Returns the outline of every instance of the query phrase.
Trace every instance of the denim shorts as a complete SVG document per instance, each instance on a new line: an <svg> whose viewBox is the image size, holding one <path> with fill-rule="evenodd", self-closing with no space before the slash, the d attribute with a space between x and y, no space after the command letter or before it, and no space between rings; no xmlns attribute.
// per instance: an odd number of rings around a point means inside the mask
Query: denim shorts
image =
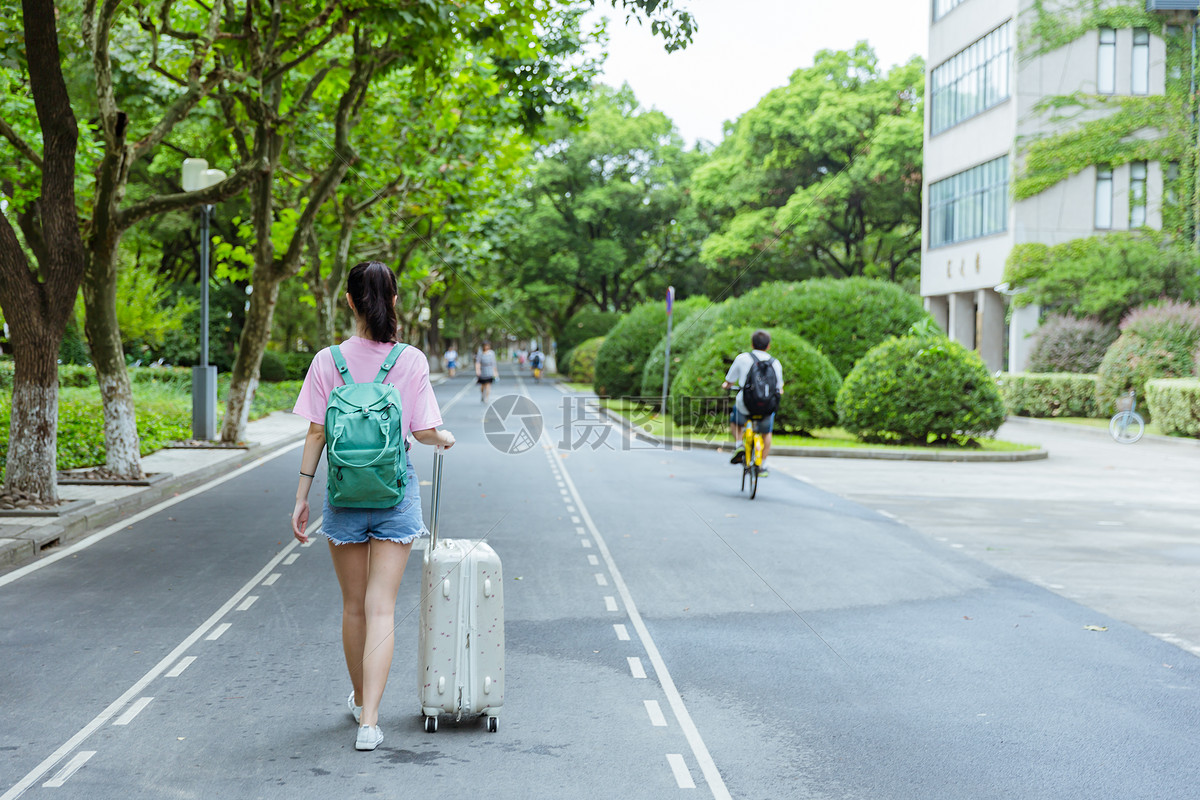
<svg viewBox="0 0 1200 800"><path fill-rule="evenodd" d="M759 433L765 434L773 432L773 422L776 415L773 413L761 419L752 420L746 415L742 414L736 407L731 411L730 418L730 422L744 428L749 421L754 422L754 430Z"/></svg>
<svg viewBox="0 0 1200 800"><path fill-rule="evenodd" d="M422 516L418 479L410 461L407 466L407 481L401 503L393 508L372 509L330 506L327 493L324 505L321 533L336 545L367 542L369 538L379 540L408 544L429 533Z"/></svg>

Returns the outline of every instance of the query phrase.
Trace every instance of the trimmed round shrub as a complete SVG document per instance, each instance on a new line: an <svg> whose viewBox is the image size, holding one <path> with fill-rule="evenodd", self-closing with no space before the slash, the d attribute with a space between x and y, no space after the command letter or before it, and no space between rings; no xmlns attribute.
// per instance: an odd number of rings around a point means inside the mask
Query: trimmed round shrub
<svg viewBox="0 0 1200 800"><path fill-rule="evenodd" d="M671 342L671 377L677 372L688 354L707 338L712 329L712 322L715 317L713 304L706 297L698 296L678 303L674 306ZM665 331L647 359L643 368L640 393L645 398L661 397L666 353L666 336Z"/></svg>
<svg viewBox="0 0 1200 800"><path fill-rule="evenodd" d="M606 335L622 318L618 313L591 309L585 309L575 313L564 325L555 340L556 353L561 357L586 340Z"/></svg>
<svg viewBox="0 0 1200 800"><path fill-rule="evenodd" d="M780 361L783 367L784 387L775 421L775 431L804 433L836 423L835 402L841 379L827 358L814 347L789 331L780 329L768 330L772 337L769 354ZM751 349L751 337L758 328L744 327L725 331L713 335L686 358L671 385L670 409L675 423L700 429L727 426L732 392L726 393L720 387L736 355Z"/></svg>
<svg viewBox="0 0 1200 800"><path fill-rule="evenodd" d="M594 370L597 355L604 341L604 337L595 337L584 342L573 348L570 360L570 370L569 375L572 381L583 383L591 383L594 379Z"/></svg>
<svg viewBox="0 0 1200 800"><path fill-rule="evenodd" d="M284 361L280 354L270 350L263 351L260 367L260 380L266 382L279 382L285 380L287 376Z"/></svg>
<svg viewBox="0 0 1200 800"><path fill-rule="evenodd" d="M1097 389L1097 404L1102 417L1115 413L1117 397L1134 389L1140 398L1145 398L1147 380L1158 378L1191 377L1195 370L1195 354L1200 342L1200 308L1190 304L1169 302L1144 306L1129 313L1121 324L1122 333L1106 353L1099 370L1100 379ZM1139 401L1139 407L1149 416L1149 406Z"/></svg>
<svg viewBox="0 0 1200 800"><path fill-rule="evenodd" d="M1107 325L1094 318L1080 319L1068 316L1053 315L1047 318L1034 333L1028 370L1032 373L1070 373L1093 374L1097 372L1106 352L1119 335L1119 331L1111 325Z"/></svg>
<svg viewBox="0 0 1200 800"><path fill-rule="evenodd" d="M924 309L920 298L905 291L896 283L857 277L845 279L817 279L796 283L769 283L757 288L722 307L714 326L718 330L727 325L734 326L783 327L801 336L827 356L841 375L847 375L856 362L873 347L890 337L905 335L914 324L931 317Z"/></svg>
<svg viewBox="0 0 1200 800"><path fill-rule="evenodd" d="M942 442L968 437L991 435L1003 422L1006 412L998 389L979 355L944 337L913 336L890 339L874 348L862 358L846 378L837 396L837 411L842 427L867 442L893 442L924 445L929 443L931 436Z"/></svg>
<svg viewBox="0 0 1200 800"><path fill-rule="evenodd" d="M666 318L665 303L656 300L639 305L627 314L605 335L603 344L596 358L594 384L595 391L601 396L618 397L636 396L640 391L642 373L646 359L665 332Z"/></svg>

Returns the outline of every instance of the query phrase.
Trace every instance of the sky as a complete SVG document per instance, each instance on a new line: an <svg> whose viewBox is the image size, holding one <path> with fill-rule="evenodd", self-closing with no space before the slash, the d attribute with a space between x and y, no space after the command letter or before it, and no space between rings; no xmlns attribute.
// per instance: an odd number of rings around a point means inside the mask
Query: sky
<svg viewBox="0 0 1200 800"><path fill-rule="evenodd" d="M693 13L699 28L690 46L669 55L645 26L624 23L624 15L602 0L597 0L597 10L591 14L610 17L608 56L602 81L616 87L627 81L643 106L660 110L672 118L688 146L701 138L717 144L722 139L723 121L735 119L755 105L770 89L786 84L792 71L812 65L815 52L824 49L845 50L864 38L874 47L883 68L907 61L912 55L927 55L929 0L822 0L677 0L677 4Z"/></svg>

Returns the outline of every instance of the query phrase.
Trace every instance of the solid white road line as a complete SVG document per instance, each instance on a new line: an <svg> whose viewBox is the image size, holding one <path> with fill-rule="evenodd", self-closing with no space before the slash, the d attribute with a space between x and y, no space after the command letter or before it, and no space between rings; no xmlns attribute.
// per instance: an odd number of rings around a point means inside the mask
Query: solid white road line
<svg viewBox="0 0 1200 800"><path fill-rule="evenodd" d="M647 675L639 657L627 657L627 661L633 678L638 679L645 679Z"/></svg>
<svg viewBox="0 0 1200 800"><path fill-rule="evenodd" d="M232 623L222 623L205 638L209 641L214 641L218 639L228 630L232 627Z"/></svg>
<svg viewBox="0 0 1200 800"><path fill-rule="evenodd" d="M129 724L153 699L153 697L142 697L137 701L117 719L113 723L113 725L124 726Z"/></svg>
<svg viewBox="0 0 1200 800"><path fill-rule="evenodd" d="M0 577L0 587L76 553L155 514L242 475L250 470L303 446L302 441L285 446L278 450L241 467L230 473L142 511L94 534L64 549Z"/></svg>
<svg viewBox="0 0 1200 800"><path fill-rule="evenodd" d="M173 669L166 673L165 677L173 678L178 677L196 660L197 656L187 656L179 661L177 665Z"/></svg>
<svg viewBox="0 0 1200 800"><path fill-rule="evenodd" d="M132 686L85 726L1 796L0 800L14 800L19 797L123 708L174 663L240 602L268 574L299 544L294 538L286 545L253 577L214 613Z"/></svg>
<svg viewBox="0 0 1200 800"><path fill-rule="evenodd" d="M57 788L63 786L68 779L92 757L98 751L81 751L50 780L46 781L43 786L49 788Z"/></svg>
<svg viewBox="0 0 1200 800"><path fill-rule="evenodd" d="M681 754L668 754L667 759L676 780L678 786L682 789L693 789L697 787L691 776L685 761Z"/></svg>
<svg viewBox="0 0 1200 800"><path fill-rule="evenodd" d="M258 598L256 595L250 595L237 607L236 611L246 611L255 603Z"/></svg>
<svg viewBox="0 0 1200 800"><path fill-rule="evenodd" d="M667 722L658 702L654 700L646 700L644 704L652 725L656 727L667 727Z"/></svg>

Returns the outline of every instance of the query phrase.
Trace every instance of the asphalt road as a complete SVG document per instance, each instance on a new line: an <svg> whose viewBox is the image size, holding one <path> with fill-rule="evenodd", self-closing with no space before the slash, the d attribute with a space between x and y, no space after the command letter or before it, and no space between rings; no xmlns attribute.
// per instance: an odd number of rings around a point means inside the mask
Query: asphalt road
<svg viewBox="0 0 1200 800"><path fill-rule="evenodd" d="M461 377L438 388L448 425L460 442L446 458L442 536L488 539L504 559L507 622L506 703L494 735L475 720L443 720L437 734L423 732L415 696L419 558L413 558L398 599L396 656L380 719L387 739L375 753L356 753L340 644L338 591L325 545L298 546L287 531L299 454L296 449L0 588L0 798L297 798L491 795L500 798L913 798L1135 798L1195 796L1200 770L1200 661L1172 644L848 499L775 470L752 503L738 491L737 471L712 452L662 451L624 437L555 388L505 376L492 396L527 393L537 404L545 430L527 440L516 436L527 417L494 418L489 441L478 395ZM416 469L427 479L432 453L414 444Z"/></svg>

